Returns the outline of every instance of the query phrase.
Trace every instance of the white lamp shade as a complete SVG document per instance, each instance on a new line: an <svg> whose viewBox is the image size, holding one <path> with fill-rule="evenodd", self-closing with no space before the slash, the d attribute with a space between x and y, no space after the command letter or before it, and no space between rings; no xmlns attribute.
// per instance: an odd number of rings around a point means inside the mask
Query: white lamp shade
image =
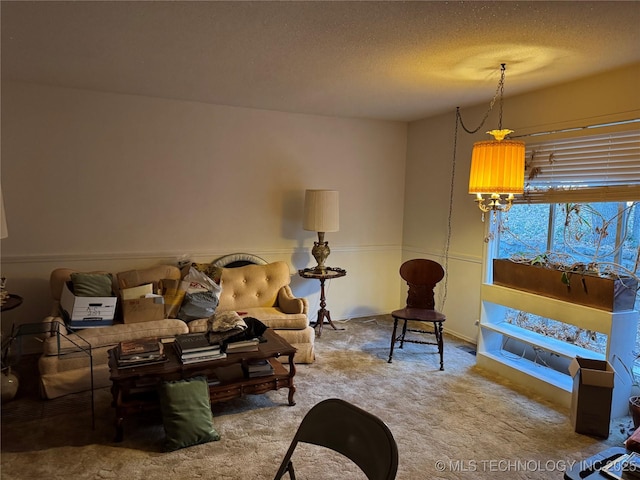
<svg viewBox="0 0 640 480"><path fill-rule="evenodd" d="M334 190L306 190L305 195L305 199L303 228L308 231L325 232L334 232L339 230L339 192Z"/></svg>
<svg viewBox="0 0 640 480"><path fill-rule="evenodd" d="M0 191L0 206L1 210L0 215L0 238L4 238L8 237L8 232L3 198L1 190Z"/></svg>

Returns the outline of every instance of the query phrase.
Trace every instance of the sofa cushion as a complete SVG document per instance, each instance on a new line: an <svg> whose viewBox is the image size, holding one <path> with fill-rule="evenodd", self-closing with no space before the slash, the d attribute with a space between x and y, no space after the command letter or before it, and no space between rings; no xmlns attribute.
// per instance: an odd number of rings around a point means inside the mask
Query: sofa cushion
<svg viewBox="0 0 640 480"><path fill-rule="evenodd" d="M315 359L315 351L314 347L315 339L315 331L313 327L309 326L305 329L299 330L287 330L281 329L276 332L297 350L294 359L295 363L313 363ZM287 357L283 356L277 359L282 362L287 362Z"/></svg>
<svg viewBox="0 0 640 480"><path fill-rule="evenodd" d="M250 308L240 311L241 317L253 317L258 319L268 327L278 330L302 330L309 326L309 321L307 315L303 313L295 314L286 314L274 307L259 307L255 308ZM190 333L200 333L209 331L211 321L207 318L190 321L188 326ZM227 313L219 310L215 314L222 314Z"/></svg>
<svg viewBox="0 0 640 480"><path fill-rule="evenodd" d="M246 309L240 312L242 317L253 317L258 319L268 327L275 329L289 329L296 330L305 329L309 324L308 316L303 313L297 314L286 314L276 308L257 307Z"/></svg>
<svg viewBox="0 0 640 480"><path fill-rule="evenodd" d="M165 432L165 450L171 451L198 444L219 440L220 436L213 426L208 384L206 377L197 377L189 379L167 382L163 382L159 388L160 402Z"/></svg>
<svg viewBox="0 0 640 480"><path fill-rule="evenodd" d="M47 338L44 343L43 350L44 355L57 355L77 351L79 346L84 347L87 342L94 348L117 345L121 341L133 340L148 337L169 337L188 332L188 327L183 321L175 319L166 319L132 324L116 324L107 327L84 329L68 335L65 337L59 336L60 350L58 350L58 337L54 336Z"/></svg>
<svg viewBox="0 0 640 480"><path fill-rule="evenodd" d="M77 369L54 373L42 373L40 378L41 384L41 392L45 398L50 399L58 398L58 397L91 389L91 376L88 367L83 369ZM94 389L102 388L111 386L110 375L109 369L107 364L94 365L93 374L93 385ZM43 357L46 358L54 358L52 357Z"/></svg>
<svg viewBox="0 0 640 480"><path fill-rule="evenodd" d="M280 261L264 265L250 265L234 268L223 268L220 279L222 290L218 307L221 310L244 310L257 307L273 307L277 305L278 292L282 287L290 284L290 271L287 263Z"/></svg>

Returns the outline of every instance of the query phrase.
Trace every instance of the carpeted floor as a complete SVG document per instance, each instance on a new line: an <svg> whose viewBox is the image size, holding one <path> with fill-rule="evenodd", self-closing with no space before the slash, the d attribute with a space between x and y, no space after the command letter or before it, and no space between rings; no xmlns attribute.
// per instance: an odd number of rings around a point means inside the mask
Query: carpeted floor
<svg viewBox="0 0 640 480"><path fill-rule="evenodd" d="M400 448L398 479L561 479L565 467L612 446L620 446L633 428L630 416L612 420L610 437L605 441L574 433L566 411L476 368L473 346L445 337L445 372L440 372L435 347L409 344L394 354L394 363L387 364L391 327L389 316L343 322L344 332L324 328L322 338L316 339L317 359L313 365L299 365L296 377L296 406L287 406L287 389L213 405L214 424L222 440L167 453L161 451L164 432L159 414L146 414L126 421L124 442L113 443L113 411L108 388L95 391L96 406L95 429L91 428L90 397L83 393L45 402L24 394L2 407L1 479L143 479L152 478L235 480L271 480L304 414L320 400L332 397L342 398L376 414L389 426ZM302 444L293 458L298 479L365 479L356 467L330 451Z"/></svg>

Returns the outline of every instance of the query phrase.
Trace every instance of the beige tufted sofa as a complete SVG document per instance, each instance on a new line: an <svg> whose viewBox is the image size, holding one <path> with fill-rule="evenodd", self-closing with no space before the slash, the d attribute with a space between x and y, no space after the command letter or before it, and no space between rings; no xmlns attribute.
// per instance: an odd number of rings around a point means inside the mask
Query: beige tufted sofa
<svg viewBox="0 0 640 480"><path fill-rule="evenodd" d="M78 348L90 344L92 353L94 388L110 386L107 351L122 341L148 337L166 337L188 332L207 331L207 319L192 320L188 324L178 319L167 319L128 324L121 323L117 320L112 326L69 331L59 315L60 299L64 283L70 280L72 269L60 268L51 272L50 285L53 298L52 314L43 321L56 323L62 335L58 335L53 332L44 339L42 355L39 360L39 367L42 393L47 399L90 389L91 382L89 357ZM312 363L315 359L314 345L315 333L308 320L308 304L306 299L294 297L289 285L291 277L289 266L283 261L268 264L216 269L222 289L216 313L235 309L242 316L254 317L278 333L297 349L295 363ZM181 279L182 272L175 266L161 265L133 272L138 284L156 282L162 279ZM114 275L114 292L118 292L117 275Z"/></svg>

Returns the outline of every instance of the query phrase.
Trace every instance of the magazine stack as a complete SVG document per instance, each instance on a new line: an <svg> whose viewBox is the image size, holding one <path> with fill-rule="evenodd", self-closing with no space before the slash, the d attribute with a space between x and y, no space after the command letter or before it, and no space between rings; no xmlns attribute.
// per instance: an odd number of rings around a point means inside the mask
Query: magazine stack
<svg viewBox="0 0 640 480"><path fill-rule="evenodd" d="M202 362L222 359L226 358L226 354L221 351L220 345L216 344L210 344L207 335L203 333L190 333L176 336L174 344L177 352L183 364L189 364Z"/></svg>
<svg viewBox="0 0 640 480"><path fill-rule="evenodd" d="M246 372L248 377L251 378L269 376L274 374L274 368L268 360L264 359L265 360L257 360L250 362L246 364Z"/></svg>
<svg viewBox="0 0 640 480"><path fill-rule="evenodd" d="M233 341L227 343L225 352L229 353L253 352L259 350L258 346L261 341L257 338L252 338L252 339Z"/></svg>
<svg viewBox="0 0 640 480"><path fill-rule="evenodd" d="M116 349L116 356L118 368L123 368L140 366L164 362L167 359L164 350L164 345L160 342L158 338L147 338L135 340L125 341L119 343Z"/></svg>

